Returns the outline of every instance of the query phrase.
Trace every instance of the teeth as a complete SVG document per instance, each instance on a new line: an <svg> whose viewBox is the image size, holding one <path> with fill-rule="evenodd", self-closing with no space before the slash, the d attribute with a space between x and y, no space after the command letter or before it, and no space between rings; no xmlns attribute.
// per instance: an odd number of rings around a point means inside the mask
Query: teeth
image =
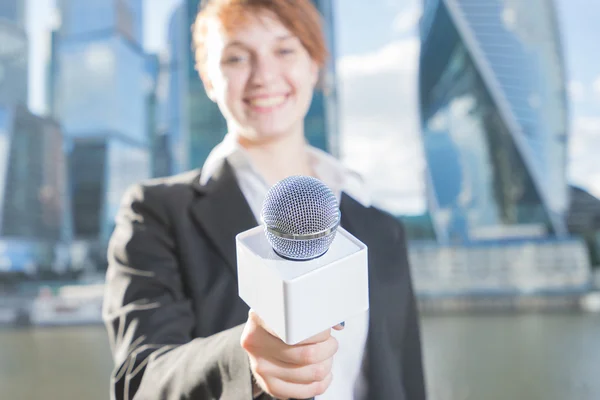
<svg viewBox="0 0 600 400"><path fill-rule="evenodd" d="M276 96L272 97L264 98L259 98L251 100L249 102L252 106L263 107L272 107L277 106L281 104L285 101L286 96Z"/></svg>

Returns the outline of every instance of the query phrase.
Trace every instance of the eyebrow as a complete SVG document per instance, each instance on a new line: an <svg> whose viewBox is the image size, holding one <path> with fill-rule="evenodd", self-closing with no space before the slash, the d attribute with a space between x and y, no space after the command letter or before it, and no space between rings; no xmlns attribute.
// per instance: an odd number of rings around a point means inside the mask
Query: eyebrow
<svg viewBox="0 0 600 400"><path fill-rule="evenodd" d="M238 40L234 40L234 41L228 43L225 47L226 48L230 47L235 46L247 47L244 43ZM294 35L290 34L283 34L285 35L281 35L276 38L277 41L282 41L290 39L296 38Z"/></svg>

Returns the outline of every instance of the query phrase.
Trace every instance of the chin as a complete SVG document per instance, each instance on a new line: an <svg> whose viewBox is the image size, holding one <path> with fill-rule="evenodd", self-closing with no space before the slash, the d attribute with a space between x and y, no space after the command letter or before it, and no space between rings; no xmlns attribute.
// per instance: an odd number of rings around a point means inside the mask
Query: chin
<svg viewBox="0 0 600 400"><path fill-rule="evenodd" d="M295 131L289 127L275 127L271 126L269 127L256 127L253 129L254 135L257 141L277 139L290 135Z"/></svg>

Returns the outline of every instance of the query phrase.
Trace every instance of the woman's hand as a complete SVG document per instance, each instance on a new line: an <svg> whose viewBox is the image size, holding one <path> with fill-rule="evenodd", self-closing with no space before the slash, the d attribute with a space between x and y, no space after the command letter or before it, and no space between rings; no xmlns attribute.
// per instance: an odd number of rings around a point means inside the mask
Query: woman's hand
<svg viewBox="0 0 600 400"><path fill-rule="evenodd" d="M334 356L338 349L338 342L331 334L331 328L295 345L287 345L271 331L254 311L250 310L248 319L241 337L241 345L248 355L253 376L260 388L273 397L283 399L293 398L300 399L310 398L324 393L330 385L332 378L331 370ZM333 328L339 330L343 329L343 325L339 324Z"/></svg>

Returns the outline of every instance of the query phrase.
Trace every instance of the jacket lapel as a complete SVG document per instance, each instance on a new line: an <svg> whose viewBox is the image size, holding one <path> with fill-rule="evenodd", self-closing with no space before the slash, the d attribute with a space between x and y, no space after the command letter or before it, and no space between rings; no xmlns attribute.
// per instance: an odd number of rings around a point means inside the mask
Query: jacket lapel
<svg viewBox="0 0 600 400"><path fill-rule="evenodd" d="M387 243L378 233L376 226L373 226L369 217L370 211L350 196L343 193L340 206L342 216L341 225L352 234L368 246L369 303L370 301L368 336L362 368L362 373L366 378L364 390L359 398L363 399L386 398L382 394L377 381L382 376L387 376L386 371L381 371L378 367L382 362L374 362L373 357L377 358L378 350L383 346L382 341L386 338L388 333L386 328L384 311L390 306L386 304L385 285L381 284L385 276L385 264L378 259L378 255L382 253L381 243Z"/></svg>
<svg viewBox="0 0 600 400"><path fill-rule="evenodd" d="M368 229L365 208L353 198L348 195L344 192L342 192L340 203L341 221L341 225L365 244L368 237Z"/></svg>
<svg viewBox="0 0 600 400"><path fill-rule="evenodd" d="M220 170L216 172L205 186L201 185L197 179L192 186L203 195L198 197L191 207L191 213L194 219L207 235L209 239L227 263L233 273L237 276L236 246L235 238L237 234L257 226L258 224L238 184L231 166L228 162L224 162Z"/></svg>

